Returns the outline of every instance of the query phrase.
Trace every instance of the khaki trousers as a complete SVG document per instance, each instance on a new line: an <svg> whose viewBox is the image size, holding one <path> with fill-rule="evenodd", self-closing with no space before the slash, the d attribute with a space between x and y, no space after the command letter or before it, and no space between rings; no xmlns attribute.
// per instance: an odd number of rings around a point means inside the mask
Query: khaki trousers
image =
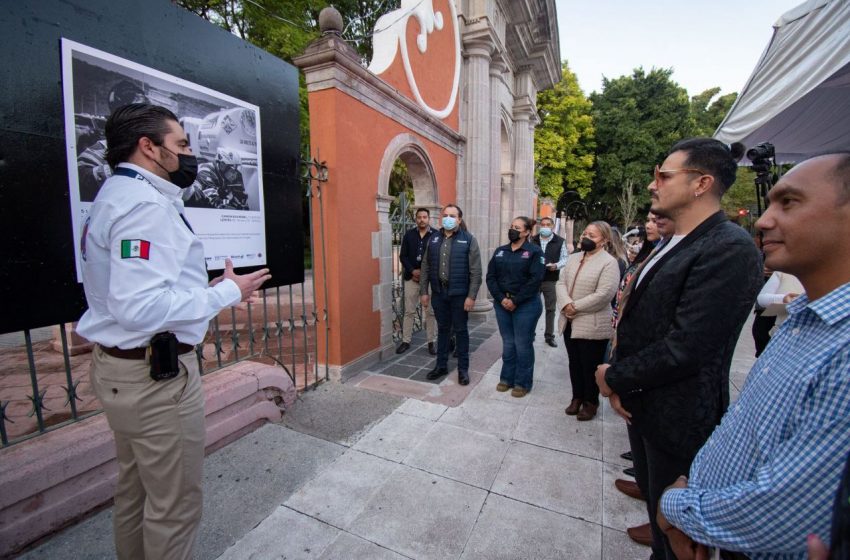
<svg viewBox="0 0 850 560"><path fill-rule="evenodd" d="M122 560L191 559L202 510L202 483L205 440L204 403L197 360L194 352L180 355L181 374L170 380L156 382L150 378L148 361L122 359L107 355L97 344L93 352L91 379L95 392L101 402L109 424L114 432L119 472L114 502L113 524L117 557Z"/></svg>
<svg viewBox="0 0 850 560"><path fill-rule="evenodd" d="M411 341L414 323L414 319L420 302L419 296L420 284L412 280L404 280L404 315L402 329L402 341L409 344ZM432 307L430 304L423 313L423 318L425 325L427 337L427 342L435 342L437 334L436 322Z"/></svg>

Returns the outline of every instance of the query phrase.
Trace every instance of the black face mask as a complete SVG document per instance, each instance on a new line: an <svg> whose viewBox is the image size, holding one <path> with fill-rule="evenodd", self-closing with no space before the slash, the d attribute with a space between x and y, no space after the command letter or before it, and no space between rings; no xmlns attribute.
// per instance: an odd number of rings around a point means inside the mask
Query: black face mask
<svg viewBox="0 0 850 560"><path fill-rule="evenodd" d="M518 231L514 229L509 229L508 232L508 237L511 243L513 243L519 240L521 235L522 234Z"/></svg>
<svg viewBox="0 0 850 560"><path fill-rule="evenodd" d="M596 249L597 245L594 241L588 238L582 238L580 244L580 249L585 252L591 252Z"/></svg>
<svg viewBox="0 0 850 560"><path fill-rule="evenodd" d="M160 147L167 151L178 158L178 169L173 172L169 172L158 162L156 162L162 169L168 173L170 182L181 188L186 188L192 185L197 177L198 165L196 156L184 154L176 154L161 144Z"/></svg>

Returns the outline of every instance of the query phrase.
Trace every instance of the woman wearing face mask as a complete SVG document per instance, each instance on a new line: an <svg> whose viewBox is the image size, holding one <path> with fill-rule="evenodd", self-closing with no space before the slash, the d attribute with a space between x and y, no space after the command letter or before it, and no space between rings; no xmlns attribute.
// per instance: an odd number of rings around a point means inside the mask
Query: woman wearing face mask
<svg viewBox="0 0 850 560"><path fill-rule="evenodd" d="M591 420L596 414L599 402L599 394L594 377L597 366L603 362L606 346L612 334L611 301L616 293L620 277L619 267L616 259L605 250L612 240L611 226L601 221L594 221L586 227L580 238L580 251L571 255L565 267L561 272L556 288L558 302L557 307L561 310L560 323L567 349L572 390L572 399L565 411L567 415L575 415L579 421Z"/></svg>
<svg viewBox="0 0 850 560"><path fill-rule="evenodd" d="M524 397L532 388L535 357L533 346L536 325L542 313L540 290L545 270L545 258L541 249L529 240L533 224L528 217L516 217L508 231L509 243L496 249L489 263L486 278L488 289L493 298L498 326L503 342L503 364L497 391L504 392L511 389L511 396L519 398Z"/></svg>

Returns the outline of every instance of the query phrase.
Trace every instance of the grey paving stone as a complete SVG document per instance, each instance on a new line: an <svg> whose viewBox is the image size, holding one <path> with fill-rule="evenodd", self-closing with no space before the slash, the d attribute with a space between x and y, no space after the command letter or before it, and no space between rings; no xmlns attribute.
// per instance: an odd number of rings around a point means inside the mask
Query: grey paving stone
<svg viewBox="0 0 850 560"><path fill-rule="evenodd" d="M418 560L440 560L459 557L468 538L486 496L486 491L417 470L402 465L390 478L352 525L349 532Z"/></svg>
<svg viewBox="0 0 850 560"><path fill-rule="evenodd" d="M488 490L492 484L499 469L509 443L492 435L475 432L447 424L437 423L405 460L405 464L439 475Z"/></svg>
<svg viewBox="0 0 850 560"><path fill-rule="evenodd" d="M352 445L366 430L389 414L405 400L401 397L360 388L354 386L340 383L324 383L314 390L304 393L294 406L289 409L281 422L294 430L348 446Z"/></svg>
<svg viewBox="0 0 850 560"><path fill-rule="evenodd" d="M504 439L510 438L523 411L523 407L504 402L488 399L468 398L462 405L455 408L451 408L440 418L439 422L459 426L472 430L492 434Z"/></svg>
<svg viewBox="0 0 850 560"><path fill-rule="evenodd" d="M626 425L622 420L619 423L615 422L602 422L602 457L605 462L617 465L621 467L628 467L632 466L632 462L620 457L621 454L630 451L630 445Z"/></svg>
<svg viewBox="0 0 850 560"><path fill-rule="evenodd" d="M548 380L535 378L533 389L526 398L530 407L551 409L558 412L566 417L563 411L569 403L570 392L568 388Z"/></svg>
<svg viewBox="0 0 850 560"><path fill-rule="evenodd" d="M602 506L600 498L602 490L602 463L596 460L518 442L512 442L491 490L495 493L594 523L602 523Z"/></svg>
<svg viewBox="0 0 850 560"><path fill-rule="evenodd" d="M433 421L438 420L444 414L448 407L440 404L427 402L412 398L407 400L395 411L397 412Z"/></svg>
<svg viewBox="0 0 850 560"><path fill-rule="evenodd" d="M600 557L602 548L602 530L600 526L490 493L475 528L461 558L465 560L509 560L524 559L547 560L583 560Z"/></svg>
<svg viewBox="0 0 850 560"><path fill-rule="evenodd" d="M397 462L404 460L415 446L424 439L429 431L434 425L433 421L397 412L388 416L372 429L355 444L354 449Z"/></svg>
<svg viewBox="0 0 850 560"><path fill-rule="evenodd" d="M602 528L602 560L646 560L651 554L651 548L634 543L626 533L605 527Z"/></svg>
<svg viewBox="0 0 850 560"><path fill-rule="evenodd" d="M228 549L220 556L218 560L257 560L275 558L290 560L305 560L319 558L325 550L340 532L338 529L285 507L281 506L236 544Z"/></svg>
<svg viewBox="0 0 850 560"><path fill-rule="evenodd" d="M204 475L204 510L197 548L199 558L214 558L243 536L287 499L294 491L339 457L345 451L345 447L294 431L276 424L266 424L254 432L245 436L208 457L205 462Z"/></svg>
<svg viewBox="0 0 850 560"><path fill-rule="evenodd" d="M292 509L343 529L347 528L385 481L398 466L393 462L353 450L349 450L291 496L284 504Z"/></svg>
<svg viewBox="0 0 850 560"><path fill-rule="evenodd" d="M583 422L578 422L575 417L567 416L561 409L530 407L525 409L514 433L513 439L557 450L595 459L602 459L602 422L595 420Z"/></svg>
<svg viewBox="0 0 850 560"><path fill-rule="evenodd" d="M616 465L605 464L603 474L602 500L603 504L603 525L623 532L629 527L640 525L648 522L648 516L645 502L625 495L614 487L614 481L619 478L631 481L632 479L623 475L620 467Z"/></svg>
<svg viewBox="0 0 850 560"><path fill-rule="evenodd" d="M400 363L395 363L380 371L384 375L390 375L396 377L401 377L406 379L411 377L419 371L421 367L417 365L407 365Z"/></svg>
<svg viewBox="0 0 850 560"><path fill-rule="evenodd" d="M381 547L375 544L345 532L341 532L336 538L325 550L320 558L322 560L404 560L404 557L386 548Z"/></svg>
<svg viewBox="0 0 850 560"><path fill-rule="evenodd" d="M113 538L112 509L108 508L54 535L46 542L16 557L21 560L65 559L94 560L111 560L117 557Z"/></svg>

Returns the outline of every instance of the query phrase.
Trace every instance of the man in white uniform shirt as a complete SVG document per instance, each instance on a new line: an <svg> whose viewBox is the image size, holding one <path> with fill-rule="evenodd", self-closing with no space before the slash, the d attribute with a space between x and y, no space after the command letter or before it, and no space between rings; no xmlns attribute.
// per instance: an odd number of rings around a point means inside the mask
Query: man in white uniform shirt
<svg viewBox="0 0 850 560"><path fill-rule="evenodd" d="M198 165L175 115L163 107L133 103L116 109L106 122L107 160L114 173L102 186L90 210L82 239L83 279L88 308L78 324L78 333L96 344L92 355L91 382L114 432L119 473L113 516L117 558L190 559L202 511L202 468L205 440L204 401L194 347L204 339L209 320L223 309L247 300L270 277L267 269L236 276L229 261L223 275L208 284L202 245L183 215L182 189L193 183Z"/></svg>

